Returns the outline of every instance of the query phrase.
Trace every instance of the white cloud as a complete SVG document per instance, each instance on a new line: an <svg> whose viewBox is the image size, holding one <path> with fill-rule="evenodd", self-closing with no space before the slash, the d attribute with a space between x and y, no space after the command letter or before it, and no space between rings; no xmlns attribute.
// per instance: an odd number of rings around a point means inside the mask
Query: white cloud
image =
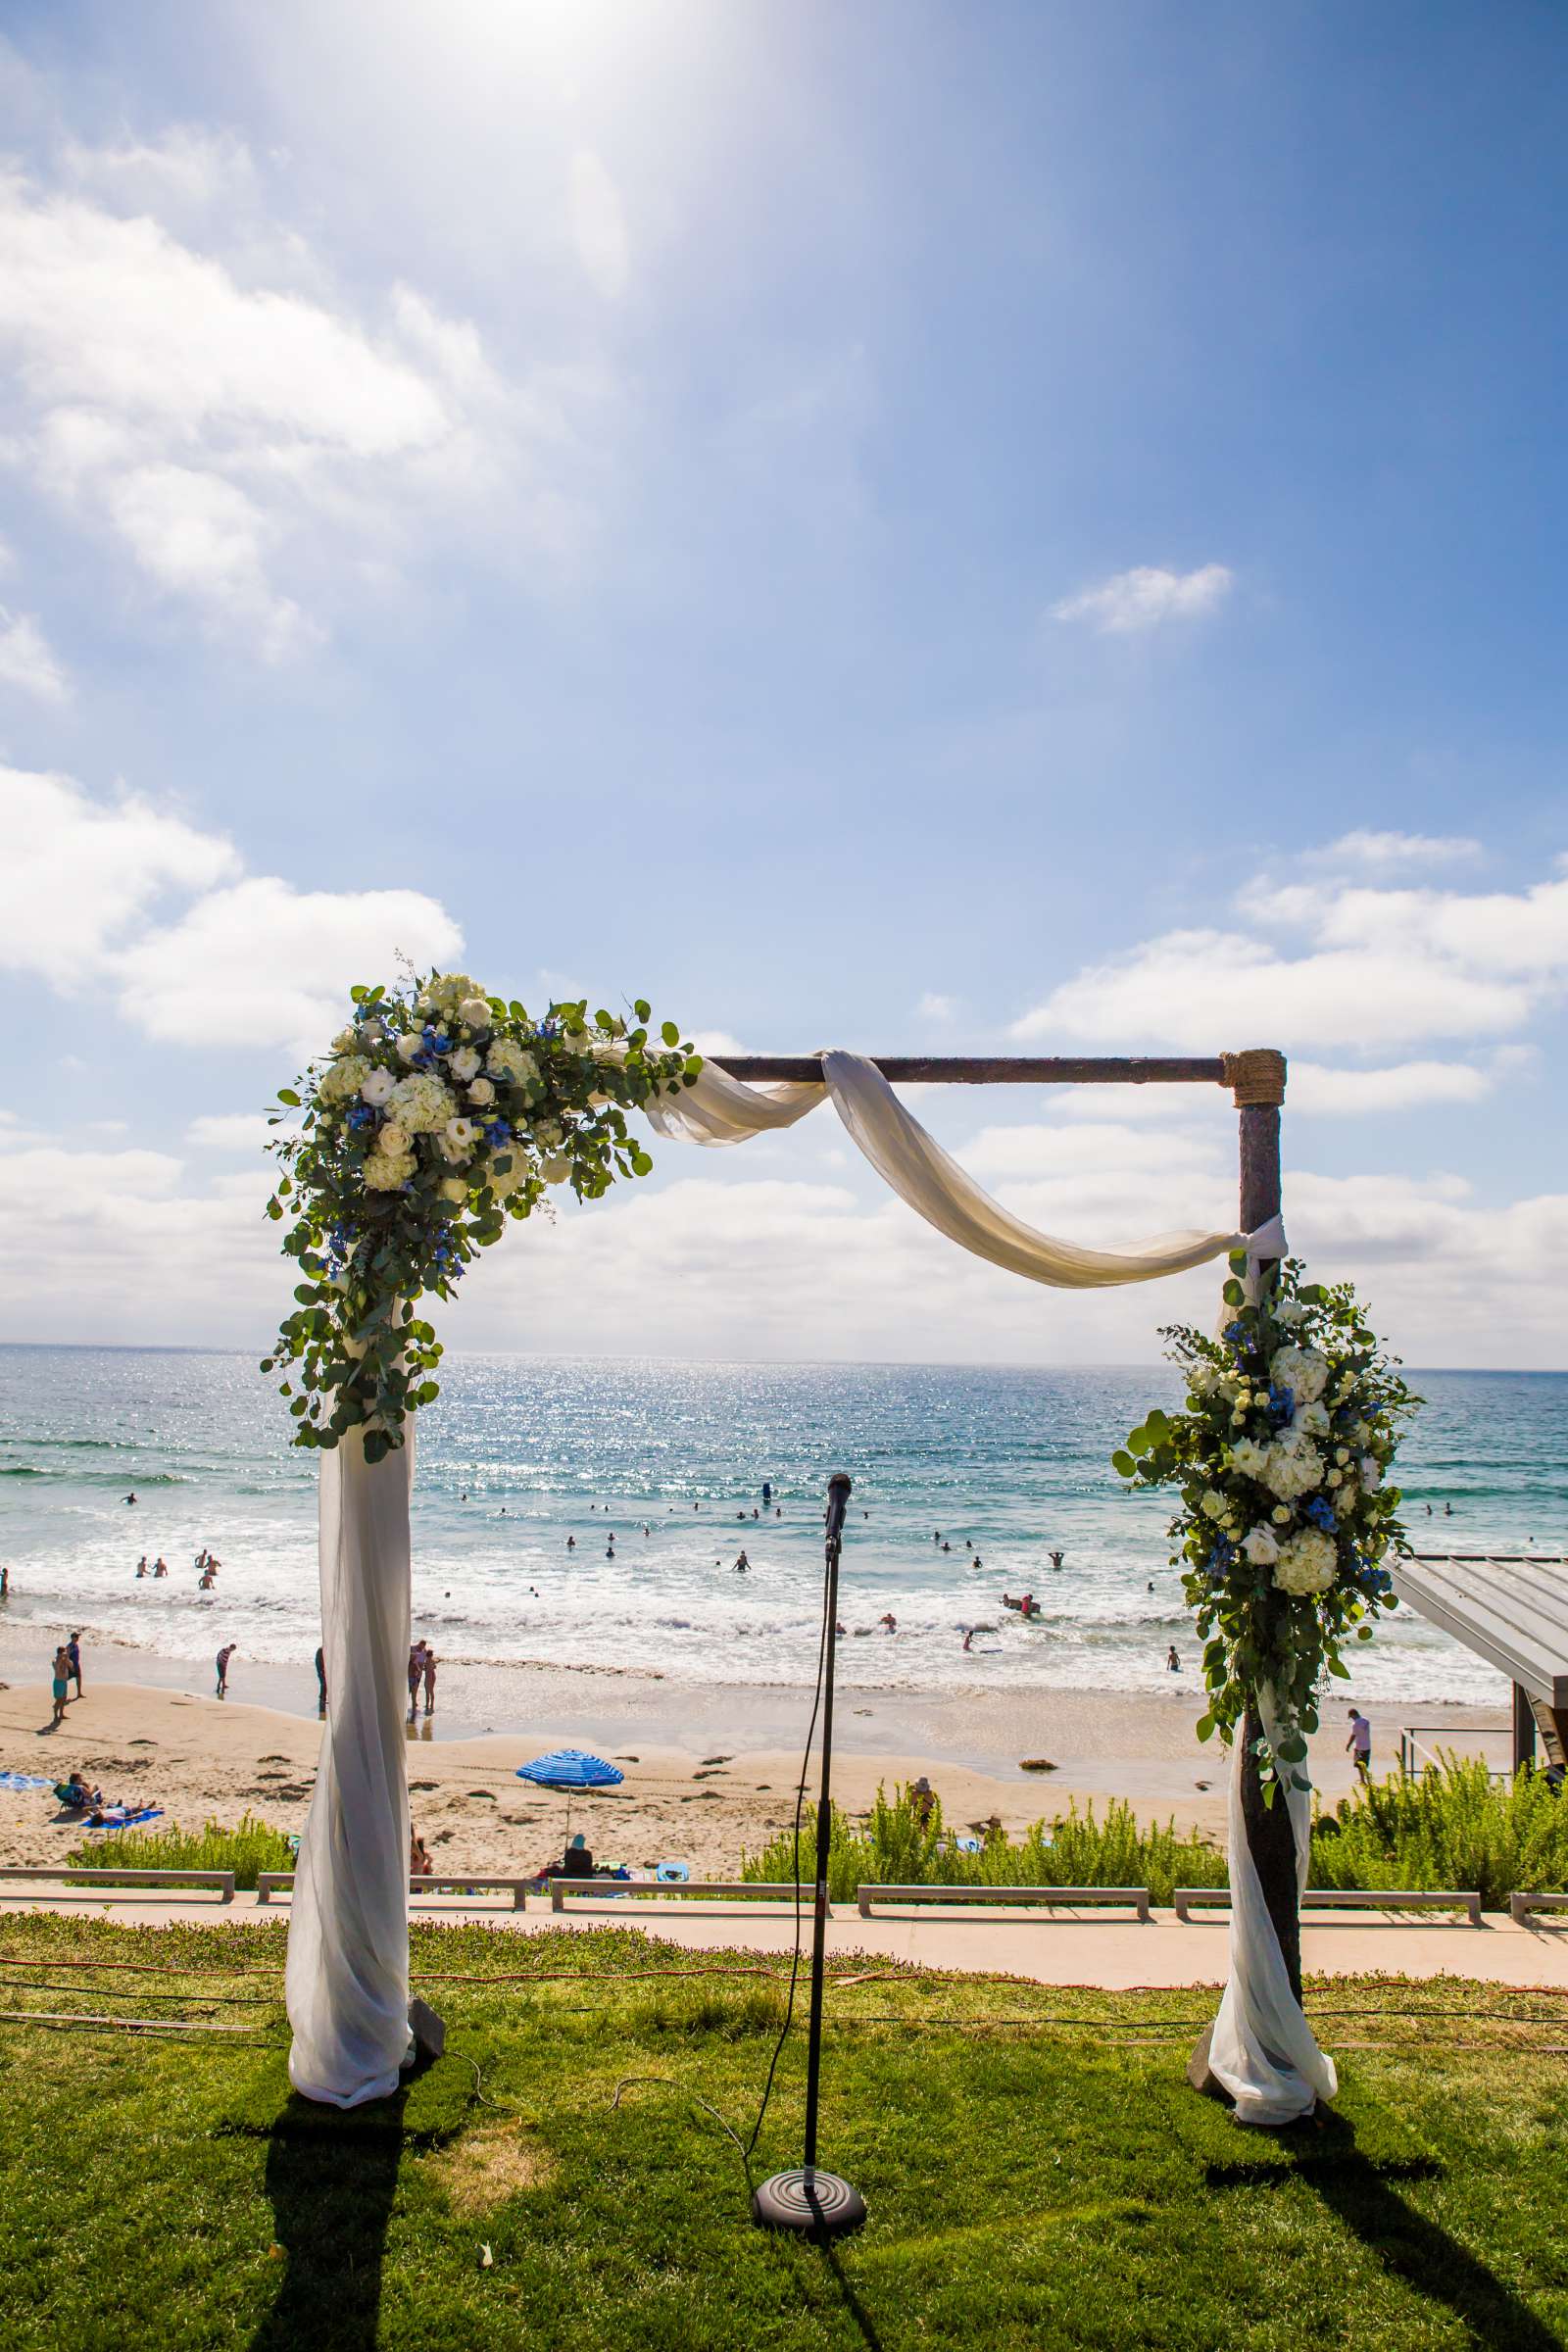
<svg viewBox="0 0 1568 2352"><path fill-rule="evenodd" d="M616 185L598 154L587 148L577 150L570 161L569 207L573 237L581 267L593 287L607 299L617 299L625 290L629 272L629 247L622 201Z"/></svg>
<svg viewBox="0 0 1568 2352"><path fill-rule="evenodd" d="M192 1044L242 1046L290 1045L304 1054L319 1050L344 1013L350 983L387 973L400 954L417 965L451 962L462 950L462 932L436 901L415 891L301 892L278 878L253 878L201 899L181 920L123 949L115 959L124 1008L152 1037Z"/></svg>
<svg viewBox="0 0 1568 2352"><path fill-rule="evenodd" d="M0 681L50 703L61 704L68 698L69 684L65 670L53 653L34 617L26 614L13 614L0 606Z"/></svg>
<svg viewBox="0 0 1568 2352"><path fill-rule="evenodd" d="M1568 984L1568 870L1518 893L1393 889L1320 881L1253 882L1238 894L1237 908L1247 929L1204 928L1166 933L1129 953L1082 970L1011 1026L1016 1040L1066 1039L1146 1046L1161 1041L1202 1052L1265 1041L1288 1049L1339 1047L1368 1052L1424 1039L1495 1037L1520 1028Z"/></svg>
<svg viewBox="0 0 1568 2352"><path fill-rule="evenodd" d="M186 1131L187 1141L196 1148L222 1152L245 1153L258 1152L281 1131L273 1127L267 1113L203 1114L191 1121Z"/></svg>
<svg viewBox="0 0 1568 2352"><path fill-rule="evenodd" d="M128 793L107 807L93 802L68 777L0 768L0 817L6 854L0 860L0 965L34 971L62 987L99 976L113 943L141 919L165 891L204 891L237 873L241 861L232 845Z"/></svg>
<svg viewBox="0 0 1568 2352"><path fill-rule="evenodd" d="M1427 836L1399 832L1357 829L1344 835L1319 852L1309 853L1309 863L1366 870L1406 869L1415 866L1440 867L1473 862L1482 856L1482 845L1473 838Z"/></svg>
<svg viewBox="0 0 1568 2352"><path fill-rule="evenodd" d="M1468 1063L1434 1060L1414 1060L1389 1066L1357 1069L1328 1067L1308 1061L1292 1061L1288 1078L1288 1102L1293 1109L1325 1115L1387 1114L1432 1104L1475 1102L1490 1094L1495 1081L1493 1072Z"/></svg>
<svg viewBox="0 0 1568 2352"><path fill-rule="evenodd" d="M955 996L928 991L921 998L916 1008L917 1016L923 1020L939 1026L950 1025L956 1018L960 1001Z"/></svg>
<svg viewBox="0 0 1568 2352"><path fill-rule="evenodd" d="M14 171L0 172L0 348L13 381L6 454L31 486L118 548L149 587L268 659L313 640L320 623L302 615L342 582L394 577L407 552L456 530L486 539L503 555L574 552L577 499L589 477L578 426L605 412L600 383L568 369L542 369L509 386L494 373L471 323L445 319L412 287L392 288L383 318L368 323L335 297L307 247L276 240L243 274L144 213L126 218L115 204L215 197L241 168L224 142L175 136L160 146L70 151L73 192L45 192Z"/></svg>
<svg viewBox="0 0 1568 2352"><path fill-rule="evenodd" d="M1051 605L1050 617L1061 622L1087 622L1102 633L1120 634L1140 632L1170 620L1196 617L1216 609L1233 587L1233 574L1226 565L1211 563L1185 574L1154 566L1138 566Z"/></svg>
<svg viewBox="0 0 1568 2352"><path fill-rule="evenodd" d="M90 986L114 991L122 1013L155 1038L200 1045L273 1047L308 1054L320 1048L339 1020L350 984L388 972L400 953L416 963L452 962L462 952L462 931L435 900L414 891L301 891L276 877L245 877L232 845L130 795L108 807L94 803L69 778L0 769L0 815L9 855L0 864L0 965L34 972L69 994ZM164 904L172 893L189 902L177 912Z"/></svg>
<svg viewBox="0 0 1568 2352"><path fill-rule="evenodd" d="M62 150L61 161L66 173L79 184L104 190L118 199L158 210L171 201L178 207L201 209L222 196L249 192L255 180L255 166L246 143L231 131L213 131L197 125L173 125L153 142L129 140L95 148L69 140Z"/></svg>

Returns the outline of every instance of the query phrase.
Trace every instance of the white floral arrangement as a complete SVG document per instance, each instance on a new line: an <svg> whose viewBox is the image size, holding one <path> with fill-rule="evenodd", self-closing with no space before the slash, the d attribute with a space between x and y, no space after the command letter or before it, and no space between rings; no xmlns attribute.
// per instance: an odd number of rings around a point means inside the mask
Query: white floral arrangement
<svg viewBox="0 0 1568 2352"><path fill-rule="evenodd" d="M1389 1477L1402 1432L1418 1403L1369 1327L1351 1287L1307 1285L1294 1259L1269 1269L1250 1298L1240 1251L1224 1290L1228 1320L1215 1339L1184 1326L1165 1330L1166 1354L1186 1372L1186 1411L1152 1410L1111 1459L1120 1476L1137 1486L1179 1485L1183 1505L1169 1528L1201 1639L1208 1702L1198 1736L1231 1738L1252 1694L1270 1687L1279 1729L1275 1744L1257 1742L1260 1776L1269 1801L1283 1779L1305 1788L1306 1734L1317 1729L1317 1690L1324 1671L1345 1678L1344 1641L1370 1639L1377 1614L1397 1605L1385 1559L1404 1544L1399 1493Z"/></svg>
<svg viewBox="0 0 1568 2352"><path fill-rule="evenodd" d="M355 1014L295 1088L280 1090L274 1127L299 1114L269 1147L284 1169L267 1210L273 1221L294 1218L282 1245L303 1276L265 1371L283 1369L299 1446L328 1447L359 1427L370 1462L401 1444L404 1420L440 1393L432 1374L442 1351L431 1325L416 1312L421 1295L450 1298L474 1254L547 1200L549 1188L568 1183L580 1199L600 1197L616 1178L649 1174L653 1158L628 1132L626 1111L695 1083L703 1063L670 1021L651 1040L649 1004L637 1002L632 1022L581 1004L552 1004L543 1017L485 992L467 975L432 972L397 993L361 985L350 991Z"/></svg>

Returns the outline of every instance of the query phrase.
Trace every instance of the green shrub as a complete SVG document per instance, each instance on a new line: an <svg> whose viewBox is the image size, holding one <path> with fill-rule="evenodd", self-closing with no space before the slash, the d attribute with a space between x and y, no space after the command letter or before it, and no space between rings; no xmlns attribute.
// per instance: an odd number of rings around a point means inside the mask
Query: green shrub
<svg viewBox="0 0 1568 2352"><path fill-rule="evenodd" d="M1568 1884L1568 1806L1540 1773L1526 1773L1494 1782L1483 1761L1445 1753L1437 1766L1418 1777L1394 1776L1355 1792L1314 1823L1311 1884L1324 1887L1478 1888L1485 1909L1504 1909L1510 1890L1562 1890Z"/></svg>
<svg viewBox="0 0 1568 2352"><path fill-rule="evenodd" d="M72 1865L109 1869L165 1870L233 1870L237 1888L254 1889L260 1873L294 1869L294 1849L285 1834L246 1813L234 1829L210 1820L199 1834L177 1830L130 1830L99 1836L70 1852Z"/></svg>
<svg viewBox="0 0 1568 2352"><path fill-rule="evenodd" d="M1021 1840L1011 1841L992 1832L975 1853L957 1851L936 1799L923 1826L906 1787L900 1786L890 1802L881 1787L865 1824L858 1827L834 1806L829 1864L830 1900L852 1901L859 1884L981 1886L1148 1886L1154 1901L1168 1904L1174 1885L1214 1886L1226 1885L1225 1855L1197 1834L1178 1835L1173 1823L1144 1829L1124 1801L1112 1798L1102 1821L1090 1804L1082 1814L1073 1802L1064 1816L1035 1824ZM786 1831L742 1863L744 1878L789 1882L794 1874L794 1837ZM815 1808L807 1807L801 1837L802 1875L808 1881L814 1873Z"/></svg>

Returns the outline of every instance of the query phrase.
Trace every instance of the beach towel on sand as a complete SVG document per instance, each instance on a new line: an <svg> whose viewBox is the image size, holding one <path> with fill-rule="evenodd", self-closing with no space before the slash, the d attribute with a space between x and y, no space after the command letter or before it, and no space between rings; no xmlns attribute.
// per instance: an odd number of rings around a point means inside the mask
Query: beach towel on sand
<svg viewBox="0 0 1568 2352"><path fill-rule="evenodd" d="M7 1771L0 1773L0 1788L27 1791L53 1788L57 1785L48 1778Z"/></svg>

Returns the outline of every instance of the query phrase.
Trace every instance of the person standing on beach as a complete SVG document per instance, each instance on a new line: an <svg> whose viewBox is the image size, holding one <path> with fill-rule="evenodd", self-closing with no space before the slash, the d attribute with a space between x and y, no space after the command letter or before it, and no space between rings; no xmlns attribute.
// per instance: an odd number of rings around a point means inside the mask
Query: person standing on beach
<svg viewBox="0 0 1568 2352"><path fill-rule="evenodd" d="M1174 1673L1181 1673L1181 1661L1174 1643L1168 1645L1166 1664L1167 1671Z"/></svg>
<svg viewBox="0 0 1568 2352"><path fill-rule="evenodd" d="M72 1633L66 1645L71 1674L75 1683L77 1699L82 1696L81 1665L80 1658L80 1630Z"/></svg>
<svg viewBox="0 0 1568 2352"><path fill-rule="evenodd" d="M1347 1751L1352 1754L1356 1776L1363 1786L1370 1785L1370 1768L1372 1730L1369 1720L1353 1705L1348 1710L1350 1725L1350 1735L1347 1742Z"/></svg>
<svg viewBox="0 0 1568 2352"><path fill-rule="evenodd" d="M217 1669L217 1686L216 1694L219 1699L226 1698L226 1681L229 1662L238 1645L230 1642L217 1653L216 1665Z"/></svg>
<svg viewBox="0 0 1568 2352"><path fill-rule="evenodd" d="M323 1646L318 1645L315 1654L315 1664L318 1686L318 1714L324 1718L326 1710L327 1692Z"/></svg>
<svg viewBox="0 0 1568 2352"><path fill-rule="evenodd" d="M436 1676L438 1660L433 1650L427 1647L425 1651L422 1671L425 1711L427 1718L433 1711Z"/></svg>
<svg viewBox="0 0 1568 2352"><path fill-rule="evenodd" d="M52 1668L52 1696L54 1712L50 1729L58 1728L63 1720L68 1701L70 1661L65 1644L57 1645Z"/></svg>
<svg viewBox="0 0 1568 2352"><path fill-rule="evenodd" d="M408 1665L408 1681L410 1712L411 1716L416 1711L419 1688L423 1670L423 1653L425 1645L422 1639L416 1641L411 1648Z"/></svg>

